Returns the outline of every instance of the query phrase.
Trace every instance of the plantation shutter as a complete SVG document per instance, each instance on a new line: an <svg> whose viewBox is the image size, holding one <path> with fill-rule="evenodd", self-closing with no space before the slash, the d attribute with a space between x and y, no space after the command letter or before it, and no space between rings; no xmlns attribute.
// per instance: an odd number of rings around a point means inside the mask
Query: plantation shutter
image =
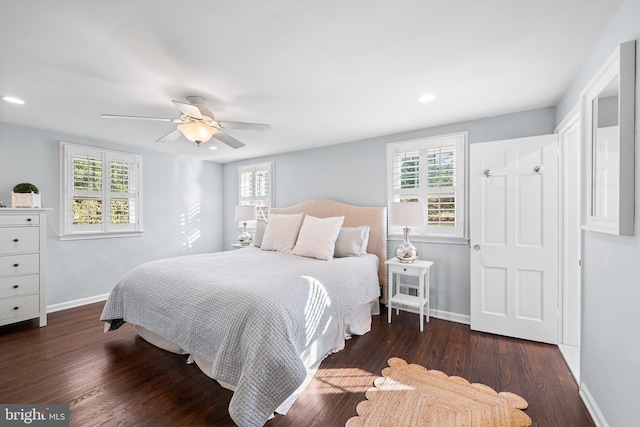
<svg viewBox="0 0 640 427"><path fill-rule="evenodd" d="M267 218L269 210L272 204L272 184L273 162L243 166L239 167L239 205L252 205L256 207L257 213L257 218Z"/></svg>
<svg viewBox="0 0 640 427"><path fill-rule="evenodd" d="M107 227L108 230L131 230L135 229L137 218L137 207L138 195L137 190L138 162L135 156L125 156L121 155L107 154L106 157L108 161L110 175L109 173L108 209L109 221Z"/></svg>
<svg viewBox="0 0 640 427"><path fill-rule="evenodd" d="M456 223L456 183L457 179L456 170L456 166L457 150L455 146L446 146L427 150L427 187L426 191L427 209L427 222L429 226L455 227Z"/></svg>
<svg viewBox="0 0 640 427"><path fill-rule="evenodd" d="M428 236L441 236L464 237L465 202L464 187L464 152L466 144L466 133L463 133L393 144L389 145L388 159L390 159L389 176L389 202L405 202L420 201L425 207L425 223L421 226L411 228L413 234L420 234ZM390 227L390 233L400 233L399 227Z"/></svg>
<svg viewBox="0 0 640 427"><path fill-rule="evenodd" d="M61 187L63 214L61 218L61 237L117 233L141 232L141 158L137 155L103 150L64 143L61 143L61 158L64 159Z"/></svg>
<svg viewBox="0 0 640 427"><path fill-rule="evenodd" d="M71 204L67 213L71 216L71 230L77 230L98 231L102 229L103 217L102 213L103 197L102 186L103 188L103 162L101 157L88 153L76 150L69 151L70 162L73 168L69 171L72 184L71 193Z"/></svg>
<svg viewBox="0 0 640 427"><path fill-rule="evenodd" d="M419 164L419 150L412 151L398 152L393 154L393 193L395 202L408 202L419 200L420 171Z"/></svg>

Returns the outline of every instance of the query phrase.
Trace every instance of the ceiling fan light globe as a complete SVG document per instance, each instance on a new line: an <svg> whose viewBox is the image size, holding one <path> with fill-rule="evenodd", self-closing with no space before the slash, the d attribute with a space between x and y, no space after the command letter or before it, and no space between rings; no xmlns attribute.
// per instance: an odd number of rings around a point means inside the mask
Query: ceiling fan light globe
<svg viewBox="0 0 640 427"><path fill-rule="evenodd" d="M180 130L187 139L199 145L201 142L206 142L216 133L217 129L213 127L207 125L201 122L191 121L193 122L184 123L177 126L178 130Z"/></svg>

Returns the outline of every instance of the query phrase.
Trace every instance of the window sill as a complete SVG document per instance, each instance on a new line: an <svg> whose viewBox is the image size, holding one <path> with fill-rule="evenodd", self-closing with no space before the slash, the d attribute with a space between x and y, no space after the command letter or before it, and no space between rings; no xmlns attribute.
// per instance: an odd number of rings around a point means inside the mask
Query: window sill
<svg viewBox="0 0 640 427"><path fill-rule="evenodd" d="M112 238L131 237L135 237L142 236L143 231L131 231L123 232L104 232L82 233L76 233L63 235L59 235L59 240L63 241L72 240L82 240L99 239Z"/></svg>
<svg viewBox="0 0 640 427"><path fill-rule="evenodd" d="M427 243L441 244L464 245L469 245L469 238L448 236L436 236L414 235L410 235L410 242ZM404 238L404 234L390 234L386 237L388 241L396 241L401 242Z"/></svg>

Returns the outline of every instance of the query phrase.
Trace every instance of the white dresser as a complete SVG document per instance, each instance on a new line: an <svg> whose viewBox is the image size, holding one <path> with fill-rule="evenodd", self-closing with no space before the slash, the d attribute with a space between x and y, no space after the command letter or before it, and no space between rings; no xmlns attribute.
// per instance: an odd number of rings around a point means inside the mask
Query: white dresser
<svg viewBox="0 0 640 427"><path fill-rule="evenodd" d="M0 325L4 325L34 318L39 318L39 326L46 326L46 231L47 227L46 218L46 209L18 208L0 208Z"/></svg>

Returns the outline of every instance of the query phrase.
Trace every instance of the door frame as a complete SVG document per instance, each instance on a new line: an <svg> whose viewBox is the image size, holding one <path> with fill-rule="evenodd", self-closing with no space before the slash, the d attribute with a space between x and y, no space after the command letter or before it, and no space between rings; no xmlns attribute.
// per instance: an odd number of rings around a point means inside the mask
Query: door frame
<svg viewBox="0 0 640 427"><path fill-rule="evenodd" d="M583 149L578 133L577 146L577 150L569 151L567 135L576 127L580 133L580 106L578 102L556 127L555 132L558 136L559 150L561 158L559 176L559 252L561 256L559 261L559 297L561 317L561 323L558 346L578 384L580 375L580 352L582 303L581 299L582 285L581 267L578 269L579 273L577 288L571 288L568 283L569 277L569 269L574 267L573 262L575 254L570 253L577 247L579 261L582 256L582 230L578 234L578 242L568 242L570 221L568 217L570 201L567 192L568 177L567 172L569 167L576 167L580 169L578 174L581 185L583 181L582 161ZM580 184L577 205L579 217L577 227L581 227L582 215L581 215L583 192ZM570 328L577 328L577 346L574 338L570 339ZM573 317L569 314L577 312L577 316ZM578 158L571 158L572 154Z"/></svg>

